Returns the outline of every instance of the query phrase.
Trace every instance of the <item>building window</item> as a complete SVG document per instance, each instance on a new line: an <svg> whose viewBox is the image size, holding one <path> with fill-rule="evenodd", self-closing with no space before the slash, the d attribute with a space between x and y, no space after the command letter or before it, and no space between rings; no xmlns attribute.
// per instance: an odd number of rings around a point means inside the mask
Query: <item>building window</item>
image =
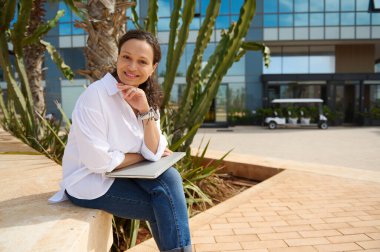
<svg viewBox="0 0 380 252"><path fill-rule="evenodd" d="M380 0L370 0L370 10L374 12L380 12Z"/></svg>
<svg viewBox="0 0 380 252"><path fill-rule="evenodd" d="M265 0L264 3L264 13L277 13L278 11L278 1L276 0Z"/></svg>
<svg viewBox="0 0 380 252"><path fill-rule="evenodd" d="M83 48L60 48L60 53L63 58L65 63L72 69L75 74L74 78L77 79L81 79L85 78L83 76L76 73L77 70L81 69L85 69L86 65L85 62L85 58L83 52Z"/></svg>
<svg viewBox="0 0 380 252"><path fill-rule="evenodd" d="M295 12L308 12L309 8L309 4L308 1L302 0L295 0L294 4L295 6L294 5Z"/></svg>
<svg viewBox="0 0 380 252"><path fill-rule="evenodd" d="M58 29L59 27L59 34L60 36L71 35L81 35L85 34L85 32L82 28L78 28L74 27L75 20L76 21L81 19L74 13L71 10L64 2L60 2L59 5L59 9L65 11L65 14L59 20Z"/></svg>
<svg viewBox="0 0 380 252"><path fill-rule="evenodd" d="M307 46L303 47L297 46L288 46L286 47L272 47L271 62L269 68L263 67L263 74L290 74L313 73L335 73L335 63L334 46Z"/></svg>
<svg viewBox="0 0 380 252"><path fill-rule="evenodd" d="M318 0L310 0L310 11L313 12L323 12L324 10L324 1Z"/></svg>
<svg viewBox="0 0 380 252"><path fill-rule="evenodd" d="M326 12L338 12L339 10L339 0L326 0Z"/></svg>
<svg viewBox="0 0 380 252"><path fill-rule="evenodd" d="M375 73L380 73L380 59L379 62L378 61L375 65L375 71L374 69Z"/></svg>

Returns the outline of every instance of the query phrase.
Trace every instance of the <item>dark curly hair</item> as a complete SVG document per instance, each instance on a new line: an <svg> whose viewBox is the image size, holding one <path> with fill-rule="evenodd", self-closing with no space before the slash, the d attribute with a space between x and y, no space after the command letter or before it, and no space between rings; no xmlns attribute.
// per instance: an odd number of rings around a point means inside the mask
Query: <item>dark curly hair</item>
<svg viewBox="0 0 380 252"><path fill-rule="evenodd" d="M120 54L120 50L124 43L131 39L135 39L145 41L152 47L153 51L153 64L159 63L161 59L161 51L160 46L157 39L154 35L149 32L141 30L129 30L119 39L118 44L118 54ZM157 77L155 72L154 74L148 78L146 82L140 85L139 88L145 92L149 105L150 106L157 110L160 106L162 95L158 82ZM112 74L116 78L118 78L116 69Z"/></svg>

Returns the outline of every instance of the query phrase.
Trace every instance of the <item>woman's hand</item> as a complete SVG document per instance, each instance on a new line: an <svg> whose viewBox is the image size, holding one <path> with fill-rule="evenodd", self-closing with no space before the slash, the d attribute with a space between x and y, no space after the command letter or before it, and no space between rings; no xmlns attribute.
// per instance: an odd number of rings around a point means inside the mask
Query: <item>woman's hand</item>
<svg viewBox="0 0 380 252"><path fill-rule="evenodd" d="M166 148L165 147L164 154L163 152L162 157L168 156L172 154L173 153L170 149Z"/></svg>
<svg viewBox="0 0 380 252"><path fill-rule="evenodd" d="M149 105L146 96L145 92L141 89L136 87L131 86L122 84L123 83L118 83L117 86L118 88L122 93L124 99L130 106L138 111L138 112L143 113L147 112L149 109Z"/></svg>

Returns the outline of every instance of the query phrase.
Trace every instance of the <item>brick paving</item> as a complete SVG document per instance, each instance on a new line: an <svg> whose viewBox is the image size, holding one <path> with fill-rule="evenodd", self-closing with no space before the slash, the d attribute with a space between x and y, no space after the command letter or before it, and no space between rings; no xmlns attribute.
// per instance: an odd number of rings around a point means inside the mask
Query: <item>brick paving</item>
<svg viewBox="0 0 380 252"><path fill-rule="evenodd" d="M380 251L380 183L375 182L293 170L285 170L277 175L205 212L208 217L201 221L197 221L198 215L191 219L192 239L194 251L289 251ZM152 240L129 250L132 251L157 251Z"/></svg>
<svg viewBox="0 0 380 252"><path fill-rule="evenodd" d="M380 163L376 168L360 170L339 166L305 163L290 161L253 159L248 155L231 155L230 159L246 160L246 162L263 162L285 169L282 172L222 203L190 219L193 248L193 252L220 251L245 252L252 251L278 252L327 251L380 251L380 170ZM151 239L129 250L133 252L140 252L158 251L153 240ZM346 158L356 159L352 155Z"/></svg>

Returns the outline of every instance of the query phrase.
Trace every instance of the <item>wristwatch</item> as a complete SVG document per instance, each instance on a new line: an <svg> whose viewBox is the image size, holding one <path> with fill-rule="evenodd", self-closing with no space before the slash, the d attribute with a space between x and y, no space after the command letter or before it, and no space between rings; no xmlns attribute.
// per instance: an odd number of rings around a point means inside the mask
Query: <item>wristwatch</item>
<svg viewBox="0 0 380 252"><path fill-rule="evenodd" d="M154 110L151 106L148 111L144 113L138 113L138 119L140 120L144 120L148 119L149 120L154 119L156 122L159 118L159 115L156 110Z"/></svg>

